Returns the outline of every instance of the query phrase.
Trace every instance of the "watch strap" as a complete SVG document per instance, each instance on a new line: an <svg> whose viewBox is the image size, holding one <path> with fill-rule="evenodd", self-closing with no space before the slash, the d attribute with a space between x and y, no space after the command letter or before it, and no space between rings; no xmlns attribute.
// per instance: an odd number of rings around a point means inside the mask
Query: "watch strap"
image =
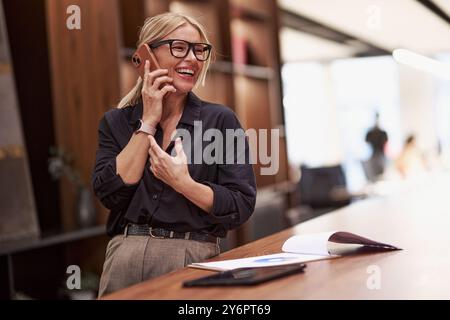
<svg viewBox="0 0 450 320"><path fill-rule="evenodd" d="M137 134L139 132L143 132L149 135L150 135L154 136L156 132L156 128L146 123L145 124L142 120L138 120L140 121L140 125L138 129L136 130Z"/></svg>

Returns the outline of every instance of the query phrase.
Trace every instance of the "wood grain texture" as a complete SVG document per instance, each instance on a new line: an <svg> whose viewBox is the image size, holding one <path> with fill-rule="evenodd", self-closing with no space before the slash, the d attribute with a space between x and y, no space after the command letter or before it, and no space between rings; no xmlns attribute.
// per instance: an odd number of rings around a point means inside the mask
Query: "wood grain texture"
<svg viewBox="0 0 450 320"><path fill-rule="evenodd" d="M207 75L205 86L199 85L194 91L202 100L210 102L222 104L232 109L234 105L233 97L233 93L232 76L228 74L211 70L210 70Z"/></svg>
<svg viewBox="0 0 450 320"><path fill-rule="evenodd" d="M282 243L289 237L295 234L302 234L332 230L350 231L380 241L395 245L404 249L400 251L364 253L354 254L336 259L309 262L305 274L294 275L254 287L214 288L182 288L182 282L213 273L205 270L183 269L122 290L105 297L105 299L450 299L450 293L450 235L448 231L450 224L448 193L450 186L450 175L446 174L404 185L392 195L365 200L273 235L222 254L212 260L239 258L280 252ZM366 283L370 275L367 272L368 266L379 266L381 273L381 286L379 290L369 290Z"/></svg>
<svg viewBox="0 0 450 320"><path fill-rule="evenodd" d="M97 136L98 124L105 111L117 104L120 97L119 58L119 27L118 4L117 0L98 0L94 1L84 0L47 0L47 27L50 51L50 63L52 79L52 89L54 105L54 119L57 145L64 148L74 156L74 164L79 170L85 182L89 185L97 146ZM76 194L75 188L64 180L61 185L63 215L63 223L66 228L74 227L74 203ZM66 20L69 16L66 12L68 5L78 5L81 10L81 30L69 30L66 26ZM102 215L100 220L104 223L106 216Z"/></svg>
<svg viewBox="0 0 450 320"><path fill-rule="evenodd" d="M121 45L128 48L135 48L137 44L139 38L140 28L143 25L146 18L146 12L147 10L146 5L147 1L141 0L119 0L119 12L121 25L122 37L122 41Z"/></svg>

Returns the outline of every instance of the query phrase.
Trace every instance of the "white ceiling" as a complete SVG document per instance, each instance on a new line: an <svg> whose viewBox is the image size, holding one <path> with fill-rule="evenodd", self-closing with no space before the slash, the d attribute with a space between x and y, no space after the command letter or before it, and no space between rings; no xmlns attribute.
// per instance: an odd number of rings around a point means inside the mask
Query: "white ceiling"
<svg viewBox="0 0 450 320"><path fill-rule="evenodd" d="M415 0L278 0L281 8L288 10L355 37L389 51L399 48L405 48L423 54L430 55L442 52L450 52L450 25L425 7ZM307 57L311 57L314 53L306 47L310 45L303 35L297 35L299 40L303 39L302 45L296 44L299 51L299 57L286 56L286 58L300 60L302 59L301 51L305 51ZM439 7L450 15L450 0L433 0ZM316 46L318 58L323 54L321 46ZM338 56L342 53L342 46L338 46L335 51ZM329 51L327 55L333 55L333 51ZM286 48L283 43L283 34L282 37L282 47Z"/></svg>
<svg viewBox="0 0 450 320"><path fill-rule="evenodd" d="M357 49L332 41L324 39L302 32L300 32L294 29L283 27L280 31L280 40L282 61L286 62L317 61L325 61L352 56L353 54L357 53Z"/></svg>

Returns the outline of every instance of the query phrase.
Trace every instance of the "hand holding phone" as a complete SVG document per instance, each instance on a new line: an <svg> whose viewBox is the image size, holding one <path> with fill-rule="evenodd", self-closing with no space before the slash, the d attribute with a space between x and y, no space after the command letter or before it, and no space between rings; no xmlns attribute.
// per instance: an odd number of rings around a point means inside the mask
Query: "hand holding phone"
<svg viewBox="0 0 450 320"><path fill-rule="evenodd" d="M159 68L160 66L153 52L147 44L142 44L132 57L132 62L142 79L143 83L141 92L143 105L143 112L142 121L154 127L160 122L162 114L162 101L165 95L170 92L176 92L176 88L172 85L173 79L168 76L168 70Z"/></svg>
<svg viewBox="0 0 450 320"><path fill-rule="evenodd" d="M133 55L132 58L132 62L134 66L138 71L138 72L142 79L144 79L145 71L145 62L148 60L150 63L150 72L159 69L161 69L157 60L154 54L150 48L147 44L142 44L138 49Z"/></svg>

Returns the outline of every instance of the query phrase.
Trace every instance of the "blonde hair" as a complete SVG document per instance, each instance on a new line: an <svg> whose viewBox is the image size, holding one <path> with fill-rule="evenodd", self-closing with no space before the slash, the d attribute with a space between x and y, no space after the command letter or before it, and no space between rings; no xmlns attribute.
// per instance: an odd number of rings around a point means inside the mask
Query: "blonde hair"
<svg viewBox="0 0 450 320"><path fill-rule="evenodd" d="M188 23L198 30L203 41L210 44L205 29L198 21L191 17L184 14L167 12L150 18L147 18L140 32L139 39L136 47L139 47L145 43L149 43L161 40L163 38L178 28ZM118 108L123 108L129 106L133 106L139 102L141 98L141 93L143 85L143 79L139 77L135 86L131 91L122 98L117 107ZM195 86L195 89L201 83L204 87L207 72L211 63L212 53L209 58L205 63Z"/></svg>

